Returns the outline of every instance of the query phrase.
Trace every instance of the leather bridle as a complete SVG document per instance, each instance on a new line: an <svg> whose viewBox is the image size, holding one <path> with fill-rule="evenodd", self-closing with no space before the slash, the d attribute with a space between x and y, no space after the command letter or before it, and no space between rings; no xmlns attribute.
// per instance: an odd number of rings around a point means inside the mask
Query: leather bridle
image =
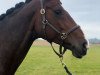
<svg viewBox="0 0 100 75"><path fill-rule="evenodd" d="M66 65L64 64L62 60L63 60L63 54L64 54L66 50L65 47L63 51L62 48L62 47L64 40L68 38L69 34L70 34L79 28L81 27L78 25L76 25L65 33L63 32L61 32L50 23L46 18L46 12L44 8L44 0L40 0L41 6L40 15L41 13L42 18L43 32L44 35L46 39L48 39L46 33L46 26L49 26L50 27L56 32L60 35L62 41L61 42L60 48L59 49L59 53L56 51L55 50L51 42L51 45L55 53L61 58L61 62L64 67L64 68L69 75L72 75L68 70Z"/></svg>

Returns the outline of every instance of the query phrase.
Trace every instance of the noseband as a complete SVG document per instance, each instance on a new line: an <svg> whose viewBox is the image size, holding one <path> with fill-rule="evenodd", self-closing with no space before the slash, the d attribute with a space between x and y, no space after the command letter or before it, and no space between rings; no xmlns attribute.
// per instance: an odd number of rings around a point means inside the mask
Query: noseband
<svg viewBox="0 0 100 75"><path fill-rule="evenodd" d="M62 60L63 60L63 54L64 54L66 50L65 47L63 51L62 52L62 47L64 40L68 38L69 34L70 34L79 28L81 27L78 25L76 25L67 31L66 33L62 32L61 32L50 23L46 18L46 12L44 8L44 0L40 0L41 6L40 15L41 13L42 18L43 32L44 35L47 40L46 31L46 26L49 26L50 27L56 32L60 35L62 41L61 42L60 48L59 49L59 53L56 51L55 50L51 42L50 42L53 49L56 54L60 57L62 65L64 66L64 68L68 74L68 75L72 75L68 70L67 66L64 64Z"/></svg>

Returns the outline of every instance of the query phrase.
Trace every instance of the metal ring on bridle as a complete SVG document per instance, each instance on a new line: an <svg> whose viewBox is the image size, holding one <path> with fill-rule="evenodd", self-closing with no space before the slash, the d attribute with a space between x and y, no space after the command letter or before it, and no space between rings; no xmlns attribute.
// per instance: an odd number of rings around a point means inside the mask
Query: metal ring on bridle
<svg viewBox="0 0 100 75"><path fill-rule="evenodd" d="M68 37L67 36L66 33L61 33L61 39L64 40Z"/></svg>
<svg viewBox="0 0 100 75"><path fill-rule="evenodd" d="M42 15L45 14L45 9L41 9L40 12Z"/></svg>
<svg viewBox="0 0 100 75"><path fill-rule="evenodd" d="M46 20L44 21L41 22L45 25L48 24L48 20Z"/></svg>

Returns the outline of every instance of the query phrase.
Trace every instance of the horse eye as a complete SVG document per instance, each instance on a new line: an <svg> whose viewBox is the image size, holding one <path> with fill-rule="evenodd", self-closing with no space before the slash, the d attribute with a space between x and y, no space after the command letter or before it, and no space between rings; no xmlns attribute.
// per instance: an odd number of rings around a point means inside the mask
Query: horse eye
<svg viewBox="0 0 100 75"><path fill-rule="evenodd" d="M62 15L62 11L61 10L58 10L54 11L56 15Z"/></svg>

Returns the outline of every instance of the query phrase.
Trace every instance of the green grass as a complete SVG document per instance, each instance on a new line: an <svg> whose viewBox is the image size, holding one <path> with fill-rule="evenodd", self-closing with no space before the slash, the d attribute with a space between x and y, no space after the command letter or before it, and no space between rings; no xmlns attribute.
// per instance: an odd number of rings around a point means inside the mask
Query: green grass
<svg viewBox="0 0 100 75"><path fill-rule="evenodd" d="M66 74L59 60L59 59L52 50L51 47L45 46L47 47L37 46L39 47L35 46L32 46L27 56L17 71L15 75L66 75ZM93 45L88 52L87 56L86 56L83 58L81 60L74 57L72 55L70 51L67 52L64 57L64 60L67 65L69 69L73 74L74 75L100 75L100 45Z"/></svg>

